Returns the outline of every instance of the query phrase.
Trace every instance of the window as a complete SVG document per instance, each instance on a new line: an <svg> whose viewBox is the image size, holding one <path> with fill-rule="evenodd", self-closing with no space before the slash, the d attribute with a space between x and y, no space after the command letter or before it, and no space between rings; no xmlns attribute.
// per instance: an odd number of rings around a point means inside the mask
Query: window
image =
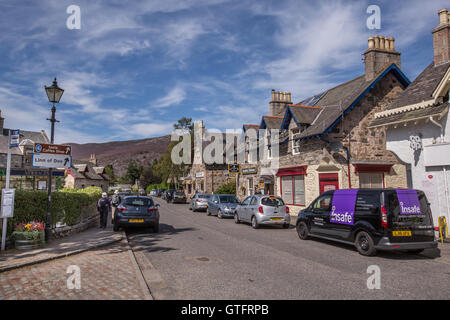
<svg viewBox="0 0 450 320"><path fill-rule="evenodd" d="M381 173L359 173L360 184L360 188L383 188L383 174Z"/></svg>
<svg viewBox="0 0 450 320"><path fill-rule="evenodd" d="M248 182L248 195L252 195L254 190L253 189L253 179L249 179L247 180Z"/></svg>
<svg viewBox="0 0 450 320"><path fill-rule="evenodd" d="M247 197L242 203L242 205L249 205L251 199L252 199L251 195L250 197Z"/></svg>
<svg viewBox="0 0 450 320"><path fill-rule="evenodd" d="M250 205L256 205L257 203L257 198L256 197L252 197L250 203Z"/></svg>
<svg viewBox="0 0 450 320"><path fill-rule="evenodd" d="M330 210L332 195L325 195L320 197L313 203L312 208L315 211L319 212L330 211Z"/></svg>
<svg viewBox="0 0 450 320"><path fill-rule="evenodd" d="M293 176L281 176L281 183L282 199L288 204L305 205L305 196L304 175L295 175Z"/></svg>
<svg viewBox="0 0 450 320"><path fill-rule="evenodd" d="M371 213L375 214L379 213L379 210L381 206L380 201L380 194L378 193L373 193L375 192L368 193L358 192L356 202L356 211L363 212Z"/></svg>
<svg viewBox="0 0 450 320"><path fill-rule="evenodd" d="M222 196L218 197L220 198L220 203L238 203L238 199L234 196Z"/></svg>
<svg viewBox="0 0 450 320"><path fill-rule="evenodd" d="M261 203L261 204L266 206L277 207L284 206L284 201L278 198L270 197L265 197L267 198L262 198Z"/></svg>
<svg viewBox="0 0 450 320"><path fill-rule="evenodd" d="M300 153L300 140L294 140L293 138L292 143L292 154L295 155Z"/></svg>
<svg viewBox="0 0 450 320"><path fill-rule="evenodd" d="M151 199L139 198L126 198L123 203L123 205L130 206L146 206L144 207L152 206L154 205L152 200Z"/></svg>

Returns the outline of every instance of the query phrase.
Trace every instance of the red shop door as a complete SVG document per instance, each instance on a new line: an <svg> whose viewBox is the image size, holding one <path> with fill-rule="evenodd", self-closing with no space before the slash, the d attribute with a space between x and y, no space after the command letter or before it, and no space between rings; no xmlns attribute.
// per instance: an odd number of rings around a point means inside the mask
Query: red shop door
<svg viewBox="0 0 450 320"><path fill-rule="evenodd" d="M339 189L338 174L336 173L330 173L326 174L319 174L320 191L321 195L324 192L331 190L335 190Z"/></svg>

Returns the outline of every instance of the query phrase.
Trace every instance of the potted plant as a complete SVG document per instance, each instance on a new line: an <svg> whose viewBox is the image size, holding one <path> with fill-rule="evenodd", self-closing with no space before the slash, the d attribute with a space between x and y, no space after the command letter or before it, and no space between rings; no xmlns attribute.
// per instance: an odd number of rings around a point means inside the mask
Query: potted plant
<svg viewBox="0 0 450 320"><path fill-rule="evenodd" d="M15 247L18 249L33 249L45 244L45 240L44 225L42 222L36 221L30 221L32 222L25 223L23 222L17 225L14 232L13 231L12 236L15 242Z"/></svg>

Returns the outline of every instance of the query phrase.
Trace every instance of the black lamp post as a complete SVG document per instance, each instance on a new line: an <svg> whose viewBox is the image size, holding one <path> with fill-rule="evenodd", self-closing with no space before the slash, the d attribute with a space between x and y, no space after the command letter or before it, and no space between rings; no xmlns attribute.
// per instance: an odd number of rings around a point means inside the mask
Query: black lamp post
<svg viewBox="0 0 450 320"><path fill-rule="evenodd" d="M59 121L55 117L56 110L55 103L59 103L60 100L63 94L64 90L58 87L56 77L50 87L45 86L45 90L49 100L53 105L51 110L52 114L51 118L47 118L51 123L51 143L54 144L54 137L55 123ZM47 211L45 227L45 240L48 241L50 237L51 227L51 201L52 179L53 169L49 167L48 182L48 196Z"/></svg>

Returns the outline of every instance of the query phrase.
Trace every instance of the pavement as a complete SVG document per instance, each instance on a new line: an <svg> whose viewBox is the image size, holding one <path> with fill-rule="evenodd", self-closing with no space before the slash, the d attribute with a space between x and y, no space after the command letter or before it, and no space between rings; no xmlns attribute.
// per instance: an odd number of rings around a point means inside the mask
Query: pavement
<svg viewBox="0 0 450 320"><path fill-rule="evenodd" d="M0 254L0 300L45 299L85 299L89 300L108 299L143 300L149 300L153 299L132 251L129 245L124 232L113 232L110 224L106 229L92 228L72 236L51 241L45 247L34 250L9 250ZM80 288L69 286L68 282L72 283L77 269L79 271Z"/></svg>
<svg viewBox="0 0 450 320"><path fill-rule="evenodd" d="M156 234L141 229L127 230L127 236L139 263L143 256L151 262L149 279L144 275L155 299L217 299L221 300L248 299L395 299L450 299L450 244L440 244L438 249L429 249L420 254L408 254L397 252L380 252L374 257L360 256L354 247L329 241L313 239L305 241L299 239L294 226L288 229L265 227L255 230L248 224L235 224L233 219L219 219L202 212L191 212L185 204L168 204L156 198L160 206L160 233ZM373 266L380 268L381 289L370 289L367 285Z"/></svg>

